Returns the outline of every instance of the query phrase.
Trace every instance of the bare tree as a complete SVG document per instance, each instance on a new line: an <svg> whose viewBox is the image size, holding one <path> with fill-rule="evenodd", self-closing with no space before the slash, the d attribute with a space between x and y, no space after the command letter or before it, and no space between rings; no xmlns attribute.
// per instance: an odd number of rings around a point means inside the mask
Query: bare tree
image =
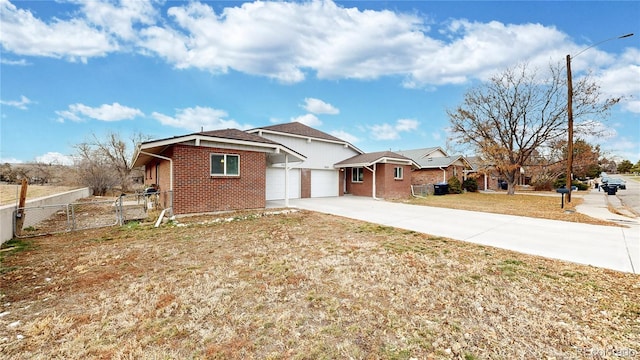
<svg viewBox="0 0 640 360"><path fill-rule="evenodd" d="M495 166L497 171L505 178L508 184L508 193L513 194L520 169L528 162L535 151L544 153L567 134L567 112L566 80L561 65L550 66L548 75L541 77L537 71L529 71L527 64L522 64L495 75L487 82L468 91L465 95L463 104L452 110L447 111L450 120L452 136L451 140L455 143L470 147L479 155ZM588 125L592 120L605 116L609 107L620 99L601 101L599 87L587 76L580 79L574 86L573 113L576 121L575 132L579 134L588 132L596 127Z"/></svg>
<svg viewBox="0 0 640 360"><path fill-rule="evenodd" d="M124 141L119 134L111 133L102 138L92 133L91 140L75 146L77 152L76 165L79 177L84 184L94 189L94 194L99 195L104 195L107 191L119 186L121 191L127 192L132 182L131 175L131 170L133 151L139 142L143 141L146 137L140 134L133 135L130 140L130 144Z"/></svg>

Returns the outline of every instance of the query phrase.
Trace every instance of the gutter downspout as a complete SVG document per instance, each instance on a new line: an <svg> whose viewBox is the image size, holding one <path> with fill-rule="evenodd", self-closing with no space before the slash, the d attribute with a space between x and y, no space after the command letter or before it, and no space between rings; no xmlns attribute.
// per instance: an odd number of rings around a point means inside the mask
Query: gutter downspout
<svg viewBox="0 0 640 360"><path fill-rule="evenodd" d="M170 190L172 194L171 197L171 214L173 214L173 185L173 163L172 159L167 157L155 154L145 152L141 150L140 153L143 154L153 157L158 158L169 161L170 165Z"/></svg>
<svg viewBox="0 0 640 360"><path fill-rule="evenodd" d="M441 183L445 183L447 182L446 179L446 169L444 169L441 167L438 168L443 171L443 182Z"/></svg>

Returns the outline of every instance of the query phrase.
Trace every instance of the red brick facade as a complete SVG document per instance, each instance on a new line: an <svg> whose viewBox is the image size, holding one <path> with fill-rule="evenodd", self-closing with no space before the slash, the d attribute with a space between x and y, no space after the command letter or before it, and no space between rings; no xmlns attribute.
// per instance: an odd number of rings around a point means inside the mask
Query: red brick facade
<svg viewBox="0 0 640 360"><path fill-rule="evenodd" d="M173 195L173 214L202 213L229 210L264 208L266 204L265 188L266 158L266 153L217 148L175 145L162 155L173 159L174 190ZM239 164L240 168L239 176L211 176L211 156L213 154L232 154L239 155L240 160ZM156 169L148 170L144 180L146 184L158 183L161 192L170 189L169 168L169 161L159 160L157 170L158 177L156 179Z"/></svg>
<svg viewBox="0 0 640 360"><path fill-rule="evenodd" d="M464 172L464 167L460 166L452 166L454 165L448 167L444 170L440 169L427 169L415 170L411 172L411 184L416 185L439 184L437 183L447 182L451 177L455 175L459 179L462 184L463 180Z"/></svg>
<svg viewBox="0 0 640 360"><path fill-rule="evenodd" d="M300 169L301 172L300 177L301 185L300 189L301 193L301 198L310 198L311 196L311 170L309 169Z"/></svg>
<svg viewBox="0 0 640 360"><path fill-rule="evenodd" d="M376 164L376 197L389 199L400 198L407 198L411 196L411 165L381 164ZM362 182L352 182L352 175L353 168L346 168L344 173L346 174L346 192L353 195L372 197L373 181L373 173L364 167ZM403 179L394 179L395 167L403 167Z"/></svg>

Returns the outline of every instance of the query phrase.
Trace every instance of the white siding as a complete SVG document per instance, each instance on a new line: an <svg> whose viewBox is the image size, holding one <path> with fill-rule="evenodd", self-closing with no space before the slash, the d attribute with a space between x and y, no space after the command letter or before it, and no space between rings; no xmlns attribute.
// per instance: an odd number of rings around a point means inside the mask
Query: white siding
<svg viewBox="0 0 640 360"><path fill-rule="evenodd" d="M298 168L319 169L334 169L333 165L339 162L359 154L357 151L350 147L339 144L316 140L309 140L302 138L281 135L277 134L263 133L262 136L279 143L307 157L307 160L302 163L291 164L291 166Z"/></svg>

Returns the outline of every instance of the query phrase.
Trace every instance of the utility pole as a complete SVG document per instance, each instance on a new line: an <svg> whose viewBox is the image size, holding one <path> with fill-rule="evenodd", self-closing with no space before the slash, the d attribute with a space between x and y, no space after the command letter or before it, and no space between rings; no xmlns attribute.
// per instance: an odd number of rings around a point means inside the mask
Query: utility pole
<svg viewBox="0 0 640 360"><path fill-rule="evenodd" d="M566 187L568 191L567 194L566 202L571 203L572 179L573 149L573 111L572 106L573 90L572 83L571 60L571 56L567 54L566 59L567 79L568 97L567 104L568 126L567 162L566 183Z"/></svg>

